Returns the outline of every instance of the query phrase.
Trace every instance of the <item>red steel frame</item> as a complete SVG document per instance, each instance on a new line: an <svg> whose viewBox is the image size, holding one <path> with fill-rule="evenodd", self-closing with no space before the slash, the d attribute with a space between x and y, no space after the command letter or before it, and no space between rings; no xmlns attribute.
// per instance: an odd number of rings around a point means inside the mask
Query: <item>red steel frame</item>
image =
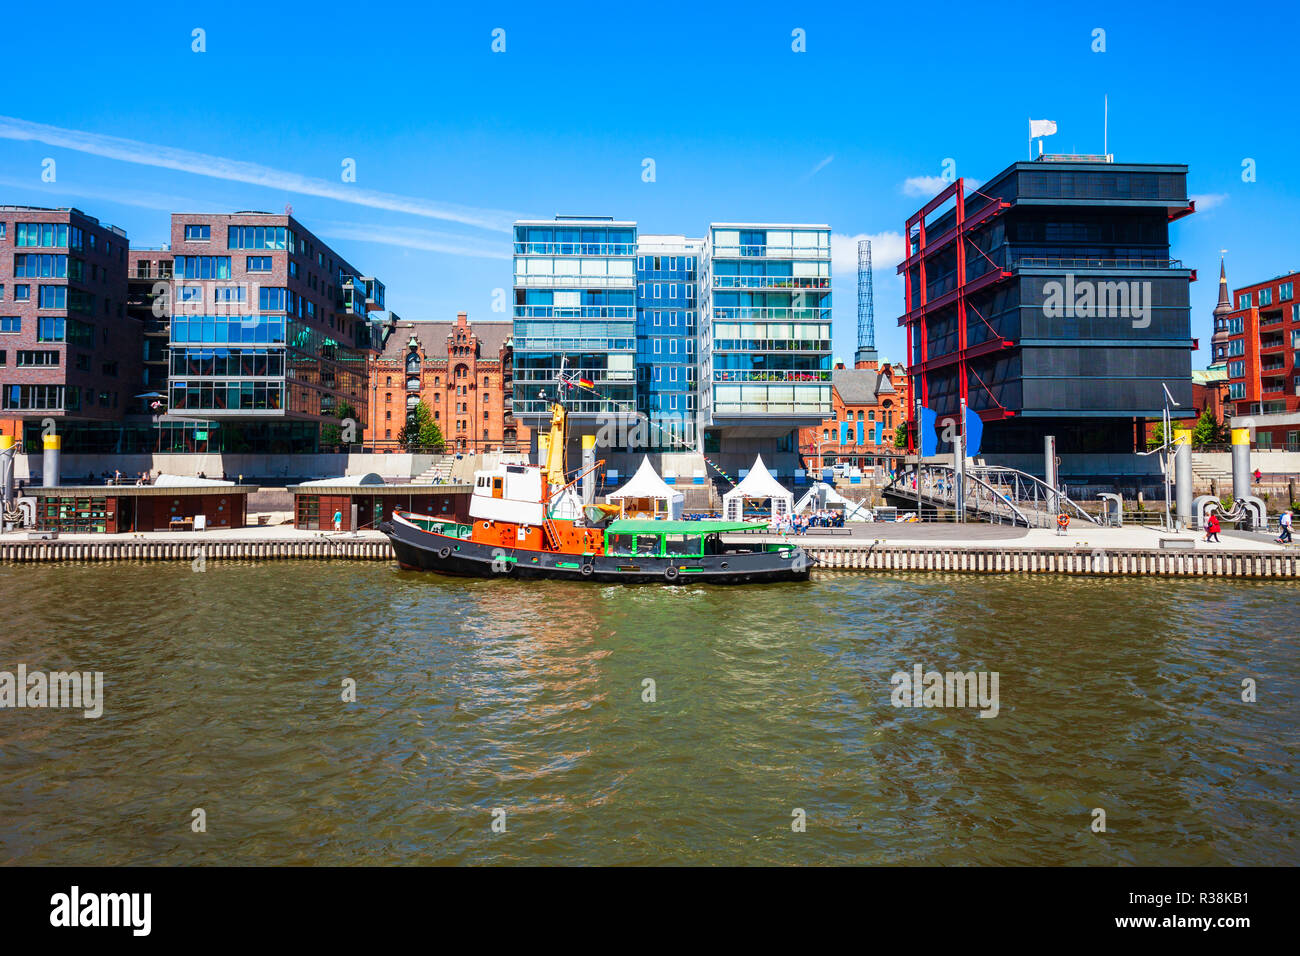
<svg viewBox="0 0 1300 956"><path fill-rule="evenodd" d="M909 373L919 375L919 387L913 401L928 405L928 372L957 363L960 399L967 403L969 394L968 364L971 359L1015 346L1015 341L999 337L970 347L967 343L967 299L973 292L1012 276L1005 267L997 267L968 283L966 279L966 243L972 230L1009 208L1012 204L997 198L989 198L989 202L970 216L966 215L964 178L958 178L907 220L904 236L909 245L913 227L917 229L917 252L909 254L896 270L905 277L905 312L898 323L906 326ZM933 358L929 356L925 320L926 314L955 302L957 309L958 349L954 352ZM927 300L926 277L926 258L957 241L957 283L955 288L931 301ZM926 230L926 216L955 196L954 225L930 242ZM1015 413L1000 406L978 412L983 421L1001 420ZM915 302L908 273L913 266L919 270L919 302ZM919 338L920 358L914 361L913 326Z"/></svg>

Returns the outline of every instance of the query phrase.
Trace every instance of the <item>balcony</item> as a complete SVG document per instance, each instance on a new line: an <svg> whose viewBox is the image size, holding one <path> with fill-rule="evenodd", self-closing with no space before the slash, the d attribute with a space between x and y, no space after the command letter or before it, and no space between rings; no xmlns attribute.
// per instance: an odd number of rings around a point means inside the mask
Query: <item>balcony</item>
<svg viewBox="0 0 1300 956"><path fill-rule="evenodd" d="M806 247L744 244L740 245L715 245L711 251L714 259L735 258L768 258L829 260L831 256L829 246L824 247L816 246Z"/></svg>
<svg viewBox="0 0 1300 956"><path fill-rule="evenodd" d="M1270 337L1266 338L1261 335L1260 344L1260 348L1261 352L1273 351L1286 348L1285 338L1281 336Z"/></svg>
<svg viewBox="0 0 1300 956"><path fill-rule="evenodd" d="M361 277L360 281L365 285L365 304L367 309L373 311L384 311L385 291L385 285L373 277Z"/></svg>
<svg viewBox="0 0 1300 956"><path fill-rule="evenodd" d="M717 289L823 289L830 290L832 279L828 276L767 276L722 275L714 274L712 288Z"/></svg>
<svg viewBox="0 0 1300 956"><path fill-rule="evenodd" d="M1120 270L1183 270L1182 260L1169 258L1129 257L1112 258L1017 256L1012 255L1010 264L1010 268L1087 269Z"/></svg>

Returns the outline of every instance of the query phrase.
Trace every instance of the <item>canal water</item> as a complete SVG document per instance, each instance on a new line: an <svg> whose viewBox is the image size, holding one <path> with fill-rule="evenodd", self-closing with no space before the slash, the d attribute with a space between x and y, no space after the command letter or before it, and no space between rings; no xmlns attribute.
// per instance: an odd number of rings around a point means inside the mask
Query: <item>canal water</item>
<svg viewBox="0 0 1300 956"><path fill-rule="evenodd" d="M210 564L200 573L183 564L0 567L0 669L103 671L103 717L56 709L0 709L0 862L11 864L570 864L1296 864L1300 673L1294 585L1288 583L815 573L811 583L745 588L601 588L571 584L446 580L375 563ZM977 708L894 708L891 674L926 670L998 672L998 716L982 719ZM1241 701L1244 678L1256 681L1257 702ZM356 703L343 702L344 680L355 681ZM202 809L207 832L194 832L195 809Z"/></svg>

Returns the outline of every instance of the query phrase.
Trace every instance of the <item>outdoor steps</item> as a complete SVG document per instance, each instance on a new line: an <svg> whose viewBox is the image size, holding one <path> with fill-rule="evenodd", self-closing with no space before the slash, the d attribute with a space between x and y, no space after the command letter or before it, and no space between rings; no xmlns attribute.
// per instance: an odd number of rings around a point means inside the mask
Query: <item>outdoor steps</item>
<svg viewBox="0 0 1300 956"><path fill-rule="evenodd" d="M434 464L419 475L412 479L412 485L429 485L448 482L451 476L455 459L454 455L441 455L435 460Z"/></svg>

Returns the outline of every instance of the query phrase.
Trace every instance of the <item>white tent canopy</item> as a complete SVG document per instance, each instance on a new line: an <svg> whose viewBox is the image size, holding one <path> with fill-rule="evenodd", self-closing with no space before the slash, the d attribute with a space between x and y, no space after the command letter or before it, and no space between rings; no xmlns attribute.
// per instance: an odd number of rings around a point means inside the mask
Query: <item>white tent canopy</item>
<svg viewBox="0 0 1300 956"><path fill-rule="evenodd" d="M867 521L874 520L874 515L864 502L854 502L840 494L830 485L824 482L816 482L801 498L794 508L794 513L799 514L810 510L843 509L846 520Z"/></svg>
<svg viewBox="0 0 1300 956"><path fill-rule="evenodd" d="M684 495L672 489L658 474L645 455L635 474L618 490L606 496L607 502L620 504L623 517L643 516L649 518L666 518L676 520L682 517L684 506Z"/></svg>
<svg viewBox="0 0 1300 956"><path fill-rule="evenodd" d="M724 519L731 521L742 520L745 500L771 499L771 515L789 515L793 508L793 495L773 477L764 464L760 455L756 460L755 464L741 482L723 496L724 510Z"/></svg>
<svg viewBox="0 0 1300 956"><path fill-rule="evenodd" d="M195 487L218 486L234 486L234 482L226 480L209 479L192 476L165 474L159 474L152 484L156 487Z"/></svg>

